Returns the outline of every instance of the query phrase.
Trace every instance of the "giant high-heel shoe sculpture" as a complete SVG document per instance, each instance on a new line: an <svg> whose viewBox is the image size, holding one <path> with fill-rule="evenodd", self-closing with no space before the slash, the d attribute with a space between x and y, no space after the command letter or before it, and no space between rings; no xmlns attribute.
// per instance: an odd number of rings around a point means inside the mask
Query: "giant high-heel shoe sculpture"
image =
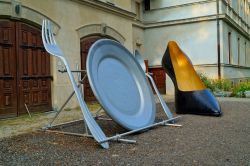
<svg viewBox="0 0 250 166"><path fill-rule="evenodd" d="M176 42L170 41L168 44L167 49L162 59L162 65L168 75L169 75L173 82L175 87L175 99L176 113L187 114L193 114L206 115L219 116L222 114L220 106L218 102L210 90L207 89L195 71L191 62L185 54L179 47Z"/></svg>

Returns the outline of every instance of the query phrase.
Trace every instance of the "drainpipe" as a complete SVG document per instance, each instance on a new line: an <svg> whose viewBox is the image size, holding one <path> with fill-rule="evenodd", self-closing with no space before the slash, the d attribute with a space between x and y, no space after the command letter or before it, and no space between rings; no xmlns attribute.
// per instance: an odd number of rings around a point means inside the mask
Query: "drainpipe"
<svg viewBox="0 0 250 166"><path fill-rule="evenodd" d="M219 14L220 11L219 6L219 1L221 0L216 0L217 12L216 21L217 19L217 44L218 60L218 78L221 79L221 62L220 47L220 21L219 16L220 12Z"/></svg>

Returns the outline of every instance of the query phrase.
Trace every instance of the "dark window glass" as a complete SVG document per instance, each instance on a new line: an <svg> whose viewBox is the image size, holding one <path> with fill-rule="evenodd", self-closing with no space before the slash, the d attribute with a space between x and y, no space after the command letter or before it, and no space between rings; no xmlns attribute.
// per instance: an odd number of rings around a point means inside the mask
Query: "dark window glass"
<svg viewBox="0 0 250 166"><path fill-rule="evenodd" d="M145 0L145 11L149 11L150 9L150 0Z"/></svg>

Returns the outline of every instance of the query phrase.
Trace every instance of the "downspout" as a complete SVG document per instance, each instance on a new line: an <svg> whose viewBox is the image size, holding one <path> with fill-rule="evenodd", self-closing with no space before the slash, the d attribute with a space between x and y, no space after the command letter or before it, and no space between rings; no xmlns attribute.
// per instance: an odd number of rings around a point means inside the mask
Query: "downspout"
<svg viewBox="0 0 250 166"><path fill-rule="evenodd" d="M221 62L220 47L220 21L219 16L220 12L219 3L220 0L216 0L217 12L216 20L217 22L217 44L218 60L218 79L221 79Z"/></svg>

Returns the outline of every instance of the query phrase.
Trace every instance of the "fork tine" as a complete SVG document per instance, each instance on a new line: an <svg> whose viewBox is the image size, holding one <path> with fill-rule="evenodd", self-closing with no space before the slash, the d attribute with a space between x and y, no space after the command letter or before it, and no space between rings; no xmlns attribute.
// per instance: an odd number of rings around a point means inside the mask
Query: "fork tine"
<svg viewBox="0 0 250 166"><path fill-rule="evenodd" d="M47 34L49 41L50 44L52 44L51 35L51 30L50 26L52 25L50 23L47 19Z"/></svg>
<svg viewBox="0 0 250 166"><path fill-rule="evenodd" d="M51 40L51 36L50 25L50 21L49 20L45 21L47 22L46 28L47 36L49 44L52 44Z"/></svg>
<svg viewBox="0 0 250 166"><path fill-rule="evenodd" d="M49 39L51 43L52 44L56 44L56 42L54 38L54 35L53 35L51 23L48 21L48 29L49 35L48 34L49 38Z"/></svg>
<svg viewBox="0 0 250 166"><path fill-rule="evenodd" d="M42 39L44 44L47 43L45 37L45 20L43 20L42 25Z"/></svg>
<svg viewBox="0 0 250 166"><path fill-rule="evenodd" d="M51 43L49 42L48 33L47 24L47 20L43 21L45 22L44 25L44 35L46 43Z"/></svg>

